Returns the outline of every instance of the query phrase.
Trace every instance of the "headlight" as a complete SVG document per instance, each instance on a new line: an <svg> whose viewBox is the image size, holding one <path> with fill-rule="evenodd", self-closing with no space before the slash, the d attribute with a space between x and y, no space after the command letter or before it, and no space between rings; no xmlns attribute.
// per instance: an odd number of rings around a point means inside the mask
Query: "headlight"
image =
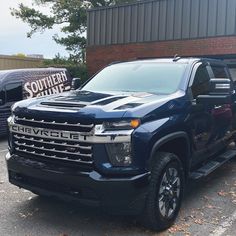
<svg viewBox="0 0 236 236"><path fill-rule="evenodd" d="M13 122L13 118L14 119L11 115L10 118L9 116L7 120L8 126L8 130L7 128L8 136L7 134L8 138L8 144L9 150L12 154L13 147L12 144L13 143L12 138L12 133L10 131L10 124L14 123Z"/></svg>
<svg viewBox="0 0 236 236"><path fill-rule="evenodd" d="M131 152L131 143L115 143L111 144L106 144L106 148L109 156L110 161L113 166L128 166L132 163Z"/></svg>
<svg viewBox="0 0 236 236"><path fill-rule="evenodd" d="M140 124L140 120L138 119L128 119L130 120L125 120L114 122L105 122L101 124L95 126L95 136L100 137L104 137L108 140L106 144L105 143L106 148L109 158L110 161L113 166L124 166L128 166L132 163L131 148L131 135L134 129L138 127Z"/></svg>
<svg viewBox="0 0 236 236"><path fill-rule="evenodd" d="M17 106L17 104L15 102L11 107L11 115L13 116L16 108Z"/></svg>
<svg viewBox="0 0 236 236"><path fill-rule="evenodd" d="M131 120L126 121L112 122L104 122L103 126L104 130L128 130L136 128L140 125L140 120L138 119L133 119Z"/></svg>

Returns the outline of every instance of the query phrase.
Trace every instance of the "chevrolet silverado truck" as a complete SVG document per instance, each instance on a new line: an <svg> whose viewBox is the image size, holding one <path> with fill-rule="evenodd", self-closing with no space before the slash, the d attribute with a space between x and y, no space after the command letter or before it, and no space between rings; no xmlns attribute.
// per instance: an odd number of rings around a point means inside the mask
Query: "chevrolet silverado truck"
<svg viewBox="0 0 236 236"><path fill-rule="evenodd" d="M235 136L235 93L233 81L226 64L222 61L204 58L184 58L176 57L165 59L147 59L113 63L102 70L82 86L76 83L77 89L57 95L30 99L18 102L12 107L12 113L8 120L9 132L9 152L6 159L10 183L39 195L54 196L65 199L76 200L83 204L102 207L102 209L122 214L134 214L142 216L147 226L154 230L162 230L171 226L177 217L182 201L185 184L188 179L199 179L206 176L236 155L236 151L233 147Z"/></svg>

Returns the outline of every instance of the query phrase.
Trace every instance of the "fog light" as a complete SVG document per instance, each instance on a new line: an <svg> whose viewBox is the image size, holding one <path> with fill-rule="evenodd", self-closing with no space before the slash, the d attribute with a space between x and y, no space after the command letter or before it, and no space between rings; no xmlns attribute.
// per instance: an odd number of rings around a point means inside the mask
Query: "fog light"
<svg viewBox="0 0 236 236"><path fill-rule="evenodd" d="M129 143L116 143L112 144L106 144L106 148L109 156L110 161L113 166L127 166L131 164L132 163L131 154L131 144Z"/></svg>

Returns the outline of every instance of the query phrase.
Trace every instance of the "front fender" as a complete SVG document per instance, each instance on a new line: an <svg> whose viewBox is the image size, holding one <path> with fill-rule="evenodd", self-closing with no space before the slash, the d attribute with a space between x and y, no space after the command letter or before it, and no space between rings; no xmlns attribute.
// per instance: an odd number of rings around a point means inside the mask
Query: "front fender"
<svg viewBox="0 0 236 236"><path fill-rule="evenodd" d="M167 142L176 138L184 138L187 144L188 156L190 152L190 146L188 134L184 129L184 125L181 121L182 119L178 117L172 118L174 117L169 117L146 123L142 125L137 129L134 132L132 136L132 147L135 165L141 168L145 168L147 171L149 164L149 160L160 147Z"/></svg>

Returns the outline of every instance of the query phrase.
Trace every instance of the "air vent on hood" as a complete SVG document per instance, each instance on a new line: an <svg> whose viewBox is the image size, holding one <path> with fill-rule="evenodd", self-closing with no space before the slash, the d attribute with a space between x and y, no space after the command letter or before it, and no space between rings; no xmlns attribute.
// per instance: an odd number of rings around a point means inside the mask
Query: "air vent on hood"
<svg viewBox="0 0 236 236"><path fill-rule="evenodd" d="M116 108L115 109L115 110L119 110L130 109L134 108L143 104L144 103L129 103L125 104Z"/></svg>
<svg viewBox="0 0 236 236"><path fill-rule="evenodd" d="M105 99L101 101L94 103L92 104L95 105L106 105L121 99L126 98L126 96L117 96L119 97L114 97Z"/></svg>
<svg viewBox="0 0 236 236"><path fill-rule="evenodd" d="M59 102L58 102L42 102L41 105L56 107L75 107L82 108L86 106L86 104L76 103Z"/></svg>

